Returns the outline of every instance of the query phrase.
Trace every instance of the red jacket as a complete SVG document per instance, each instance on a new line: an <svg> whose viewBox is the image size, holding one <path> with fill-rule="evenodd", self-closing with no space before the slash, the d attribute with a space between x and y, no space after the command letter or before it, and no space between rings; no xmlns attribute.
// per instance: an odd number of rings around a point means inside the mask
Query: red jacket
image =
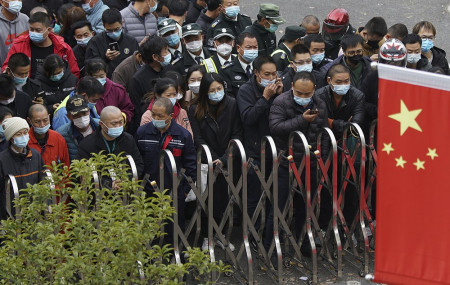
<svg viewBox="0 0 450 285"><path fill-rule="evenodd" d="M49 33L49 37L53 43L54 49L54 53L60 56L63 60L67 61L70 67L71 72L78 78L80 72L73 52L71 48L68 44L64 42L64 38L56 35L52 33ZM11 55L18 52L26 54L31 59L31 52L29 32L25 32L20 37L16 38L7 55L7 57L2 66L2 71L3 73L8 64L9 59Z"/></svg>
<svg viewBox="0 0 450 285"><path fill-rule="evenodd" d="M47 143L43 149L39 145L35 137L33 128L30 128L29 135L30 139L28 143L28 146L38 151L41 155L45 165L51 165L54 160L56 164L63 163L67 166L70 166L70 162L67 145L65 140L60 134L55 131L51 130L48 131L48 136Z"/></svg>

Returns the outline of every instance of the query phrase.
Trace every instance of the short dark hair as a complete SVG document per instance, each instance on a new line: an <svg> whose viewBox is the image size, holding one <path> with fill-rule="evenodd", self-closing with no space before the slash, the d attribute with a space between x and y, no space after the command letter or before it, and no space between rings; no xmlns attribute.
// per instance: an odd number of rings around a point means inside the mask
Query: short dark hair
<svg viewBox="0 0 450 285"><path fill-rule="evenodd" d="M164 107L165 109L166 114L169 115L172 113L173 113L173 106L170 100L164 97L158 97L153 103L152 108L155 107Z"/></svg>
<svg viewBox="0 0 450 285"><path fill-rule="evenodd" d="M405 24L400 23L399 23L392 25L387 31L388 35L389 33L391 37L394 38L401 40L408 34L408 29Z"/></svg>
<svg viewBox="0 0 450 285"><path fill-rule="evenodd" d="M420 29L425 28L432 31L434 36L435 34L436 36L436 29L434 25L431 22L427 21L421 21L416 24L415 24L413 28L412 33L417 34L419 33Z"/></svg>
<svg viewBox="0 0 450 285"><path fill-rule="evenodd" d="M68 10L74 7L77 7L72 3L66 3L59 7L57 11L56 12L56 17L60 24L63 23L63 19L66 17Z"/></svg>
<svg viewBox="0 0 450 285"><path fill-rule="evenodd" d="M345 52L347 49L347 48L351 48L356 47L359 43L362 47L364 44L364 39L358 34L347 34L343 36L341 40L341 46L343 51Z"/></svg>
<svg viewBox="0 0 450 285"><path fill-rule="evenodd" d="M386 35L387 31L387 25L385 20L381 17L374 17L368 21L364 27L368 34L371 35L375 35L382 36Z"/></svg>
<svg viewBox="0 0 450 285"><path fill-rule="evenodd" d="M302 21L301 26L304 27L307 25L320 25L320 21L319 20L316 16L312 15L308 15L304 17Z"/></svg>
<svg viewBox="0 0 450 285"><path fill-rule="evenodd" d="M65 63L61 57L59 55L55 54L51 54L46 57L43 64L43 69L46 77L49 77L54 74L54 71L58 68L65 67Z"/></svg>
<svg viewBox="0 0 450 285"><path fill-rule="evenodd" d="M85 20L80 20L82 21L78 21L72 24L71 29L74 35L76 30L79 29L83 28L87 26L90 31L92 32L93 30L92 25L89 21Z"/></svg>
<svg viewBox="0 0 450 285"><path fill-rule="evenodd" d="M293 60L297 54L306 54L304 53L310 54L309 48L307 47L303 44L298 44L294 46L293 46L291 50L291 54L290 55Z"/></svg>
<svg viewBox="0 0 450 285"><path fill-rule="evenodd" d="M264 55L260 56L259 56L254 60L253 64L253 68L259 72L264 64L266 64L270 63L276 65L276 64L272 57Z"/></svg>
<svg viewBox="0 0 450 285"><path fill-rule="evenodd" d="M309 50L312 42L324 43L324 40L322 36L318 34L312 34L305 36L303 39L303 43Z"/></svg>
<svg viewBox="0 0 450 285"><path fill-rule="evenodd" d="M207 5L207 10L212 11L213 11L220 7L218 6L221 4L221 0L208 0L206 1Z"/></svg>
<svg viewBox="0 0 450 285"><path fill-rule="evenodd" d="M173 79L164 77L163 78L159 78L155 80L154 87L154 95L157 97L161 97L161 94L165 92L168 88L172 87L176 89L177 91L177 84Z"/></svg>
<svg viewBox="0 0 450 285"><path fill-rule="evenodd" d="M106 73L108 72L106 63L100 58L93 58L86 61L85 64L86 75L90 75L91 76L96 73L100 71L104 71Z"/></svg>
<svg viewBox="0 0 450 285"><path fill-rule="evenodd" d="M29 24L39 23L43 24L46 28L50 27L51 23L49 16L45 13L41 12L37 12L30 16L30 17L28 21Z"/></svg>
<svg viewBox="0 0 450 285"><path fill-rule="evenodd" d="M30 60L26 54L18 52L20 53L15 53L11 55L8 62L8 66L13 72L19 67L25 67L31 65Z"/></svg>
<svg viewBox="0 0 450 285"><path fill-rule="evenodd" d="M298 72L294 75L292 83L295 84L295 82L299 80L306 81L311 81L314 85L315 87L316 83L316 80L312 72L304 71L300 71L302 72Z"/></svg>
<svg viewBox="0 0 450 285"><path fill-rule="evenodd" d="M402 41L404 45L409 44L420 43L418 44L422 45L422 40L420 36L416 34L408 34L404 37L403 37Z"/></svg>
<svg viewBox="0 0 450 285"><path fill-rule="evenodd" d="M189 7L189 1L187 0L169 0L167 4L167 6L169 10L169 15L180 16L182 16L188 11Z"/></svg>
<svg viewBox="0 0 450 285"><path fill-rule="evenodd" d="M104 92L104 86L95 78L91 76L86 76L81 79L80 80L77 87L77 94L80 95L84 93L86 93L88 98L89 97L93 97L99 94L103 94Z"/></svg>
<svg viewBox="0 0 450 285"><path fill-rule="evenodd" d="M14 116L14 115L11 109L5 106L0 106L0 121L3 121L7 115Z"/></svg>
<svg viewBox="0 0 450 285"><path fill-rule="evenodd" d="M168 43L167 40L162 37L154 35L152 35L141 45L142 51L141 56L142 54L143 61L148 64L153 62L154 61L152 56L155 54L160 56L163 49L168 47Z"/></svg>
<svg viewBox="0 0 450 285"><path fill-rule="evenodd" d="M236 44L240 46L242 45L246 37L247 38L256 38L254 34L247 32L242 32L241 35L240 33L236 39Z"/></svg>
<svg viewBox="0 0 450 285"><path fill-rule="evenodd" d="M327 74L328 77L333 78L334 75L340 73L346 73L350 74L350 72L348 68L345 65L341 64L334 64L329 70Z"/></svg>
<svg viewBox="0 0 450 285"><path fill-rule="evenodd" d="M104 11L102 15L102 23L105 24L113 24L117 22L119 22L121 25L122 23L122 17L120 13L117 9L113 8L112 8Z"/></svg>
<svg viewBox="0 0 450 285"><path fill-rule="evenodd" d="M0 94L1 96L6 98L10 98L13 96L15 88L15 85L13 77L8 74L4 73L0 74Z"/></svg>

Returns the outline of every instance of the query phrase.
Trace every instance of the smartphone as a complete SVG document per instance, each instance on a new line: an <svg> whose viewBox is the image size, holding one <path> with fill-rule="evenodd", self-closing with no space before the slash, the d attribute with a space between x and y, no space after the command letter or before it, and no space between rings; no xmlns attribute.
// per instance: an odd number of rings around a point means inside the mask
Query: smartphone
<svg viewBox="0 0 450 285"><path fill-rule="evenodd" d="M319 112L319 110L315 109L317 110L310 110L309 114L313 115L314 114L318 114Z"/></svg>
<svg viewBox="0 0 450 285"><path fill-rule="evenodd" d="M44 102L44 96L45 92L43 91L39 92L38 92L36 96L35 96L33 100L37 102Z"/></svg>
<svg viewBox="0 0 450 285"><path fill-rule="evenodd" d="M109 49L113 51L119 51L119 44L117 42L113 42L108 44L109 45Z"/></svg>

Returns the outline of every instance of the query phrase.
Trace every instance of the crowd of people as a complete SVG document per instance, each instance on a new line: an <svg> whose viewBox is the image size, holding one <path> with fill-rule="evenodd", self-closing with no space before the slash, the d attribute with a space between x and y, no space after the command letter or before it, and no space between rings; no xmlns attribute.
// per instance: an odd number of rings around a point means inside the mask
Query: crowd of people
<svg viewBox="0 0 450 285"><path fill-rule="evenodd" d="M371 122L377 117L378 73L370 68L371 62L379 62L429 72L449 74L445 51L433 45L437 30L431 22L422 21L409 28L400 22L388 27L383 17L373 17L361 28L351 26L349 14L342 8L333 9L323 21L312 15L305 16L300 25L287 26L281 38L275 36L279 26L285 22L279 6L269 3L261 4L254 20L240 11L239 0L13 0L2 0L0 16L0 59L2 70L0 77L0 163L1 219L7 218L4 186L6 175L14 175L20 188L41 181L43 169L54 162L70 166L71 161L91 157L93 153L130 154L135 161L139 176L159 181L159 154L164 148L171 151L179 168L195 180L196 174L196 151L203 143L210 148L214 167L226 167L228 142L232 139L242 140L248 158L252 158L255 165L261 165L261 137L272 135L279 151L287 151L289 134L293 131L302 131L314 149L317 133L324 127L329 127L338 139L349 122L358 123L367 134ZM226 178L220 173L214 184L214 219L221 219L228 196ZM248 175L248 213L252 215L259 201L261 185L254 170L250 169ZM288 163L282 161L279 171L279 207L285 206L288 195ZM177 190L179 194L178 213L185 212L185 197L191 188L184 179ZM301 228L305 216L302 198L298 195L296 203L297 229ZM273 236L273 217L268 214L264 244L268 247ZM166 175L165 187L171 188L170 175ZM179 214L179 224L183 227L185 214ZM153 190L147 184L146 190L150 195ZM204 239L203 248L209 245Z"/></svg>

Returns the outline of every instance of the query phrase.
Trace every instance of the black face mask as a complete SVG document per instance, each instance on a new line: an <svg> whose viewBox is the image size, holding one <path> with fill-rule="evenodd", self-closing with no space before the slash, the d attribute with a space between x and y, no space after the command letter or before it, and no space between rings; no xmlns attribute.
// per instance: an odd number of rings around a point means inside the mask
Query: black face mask
<svg viewBox="0 0 450 285"><path fill-rule="evenodd" d="M353 55L355 56L347 57L346 57L351 64L356 65L362 60L363 56L364 55Z"/></svg>
<svg viewBox="0 0 450 285"><path fill-rule="evenodd" d="M367 44L373 49L378 49L379 47L379 41L369 41L371 40L367 41Z"/></svg>

